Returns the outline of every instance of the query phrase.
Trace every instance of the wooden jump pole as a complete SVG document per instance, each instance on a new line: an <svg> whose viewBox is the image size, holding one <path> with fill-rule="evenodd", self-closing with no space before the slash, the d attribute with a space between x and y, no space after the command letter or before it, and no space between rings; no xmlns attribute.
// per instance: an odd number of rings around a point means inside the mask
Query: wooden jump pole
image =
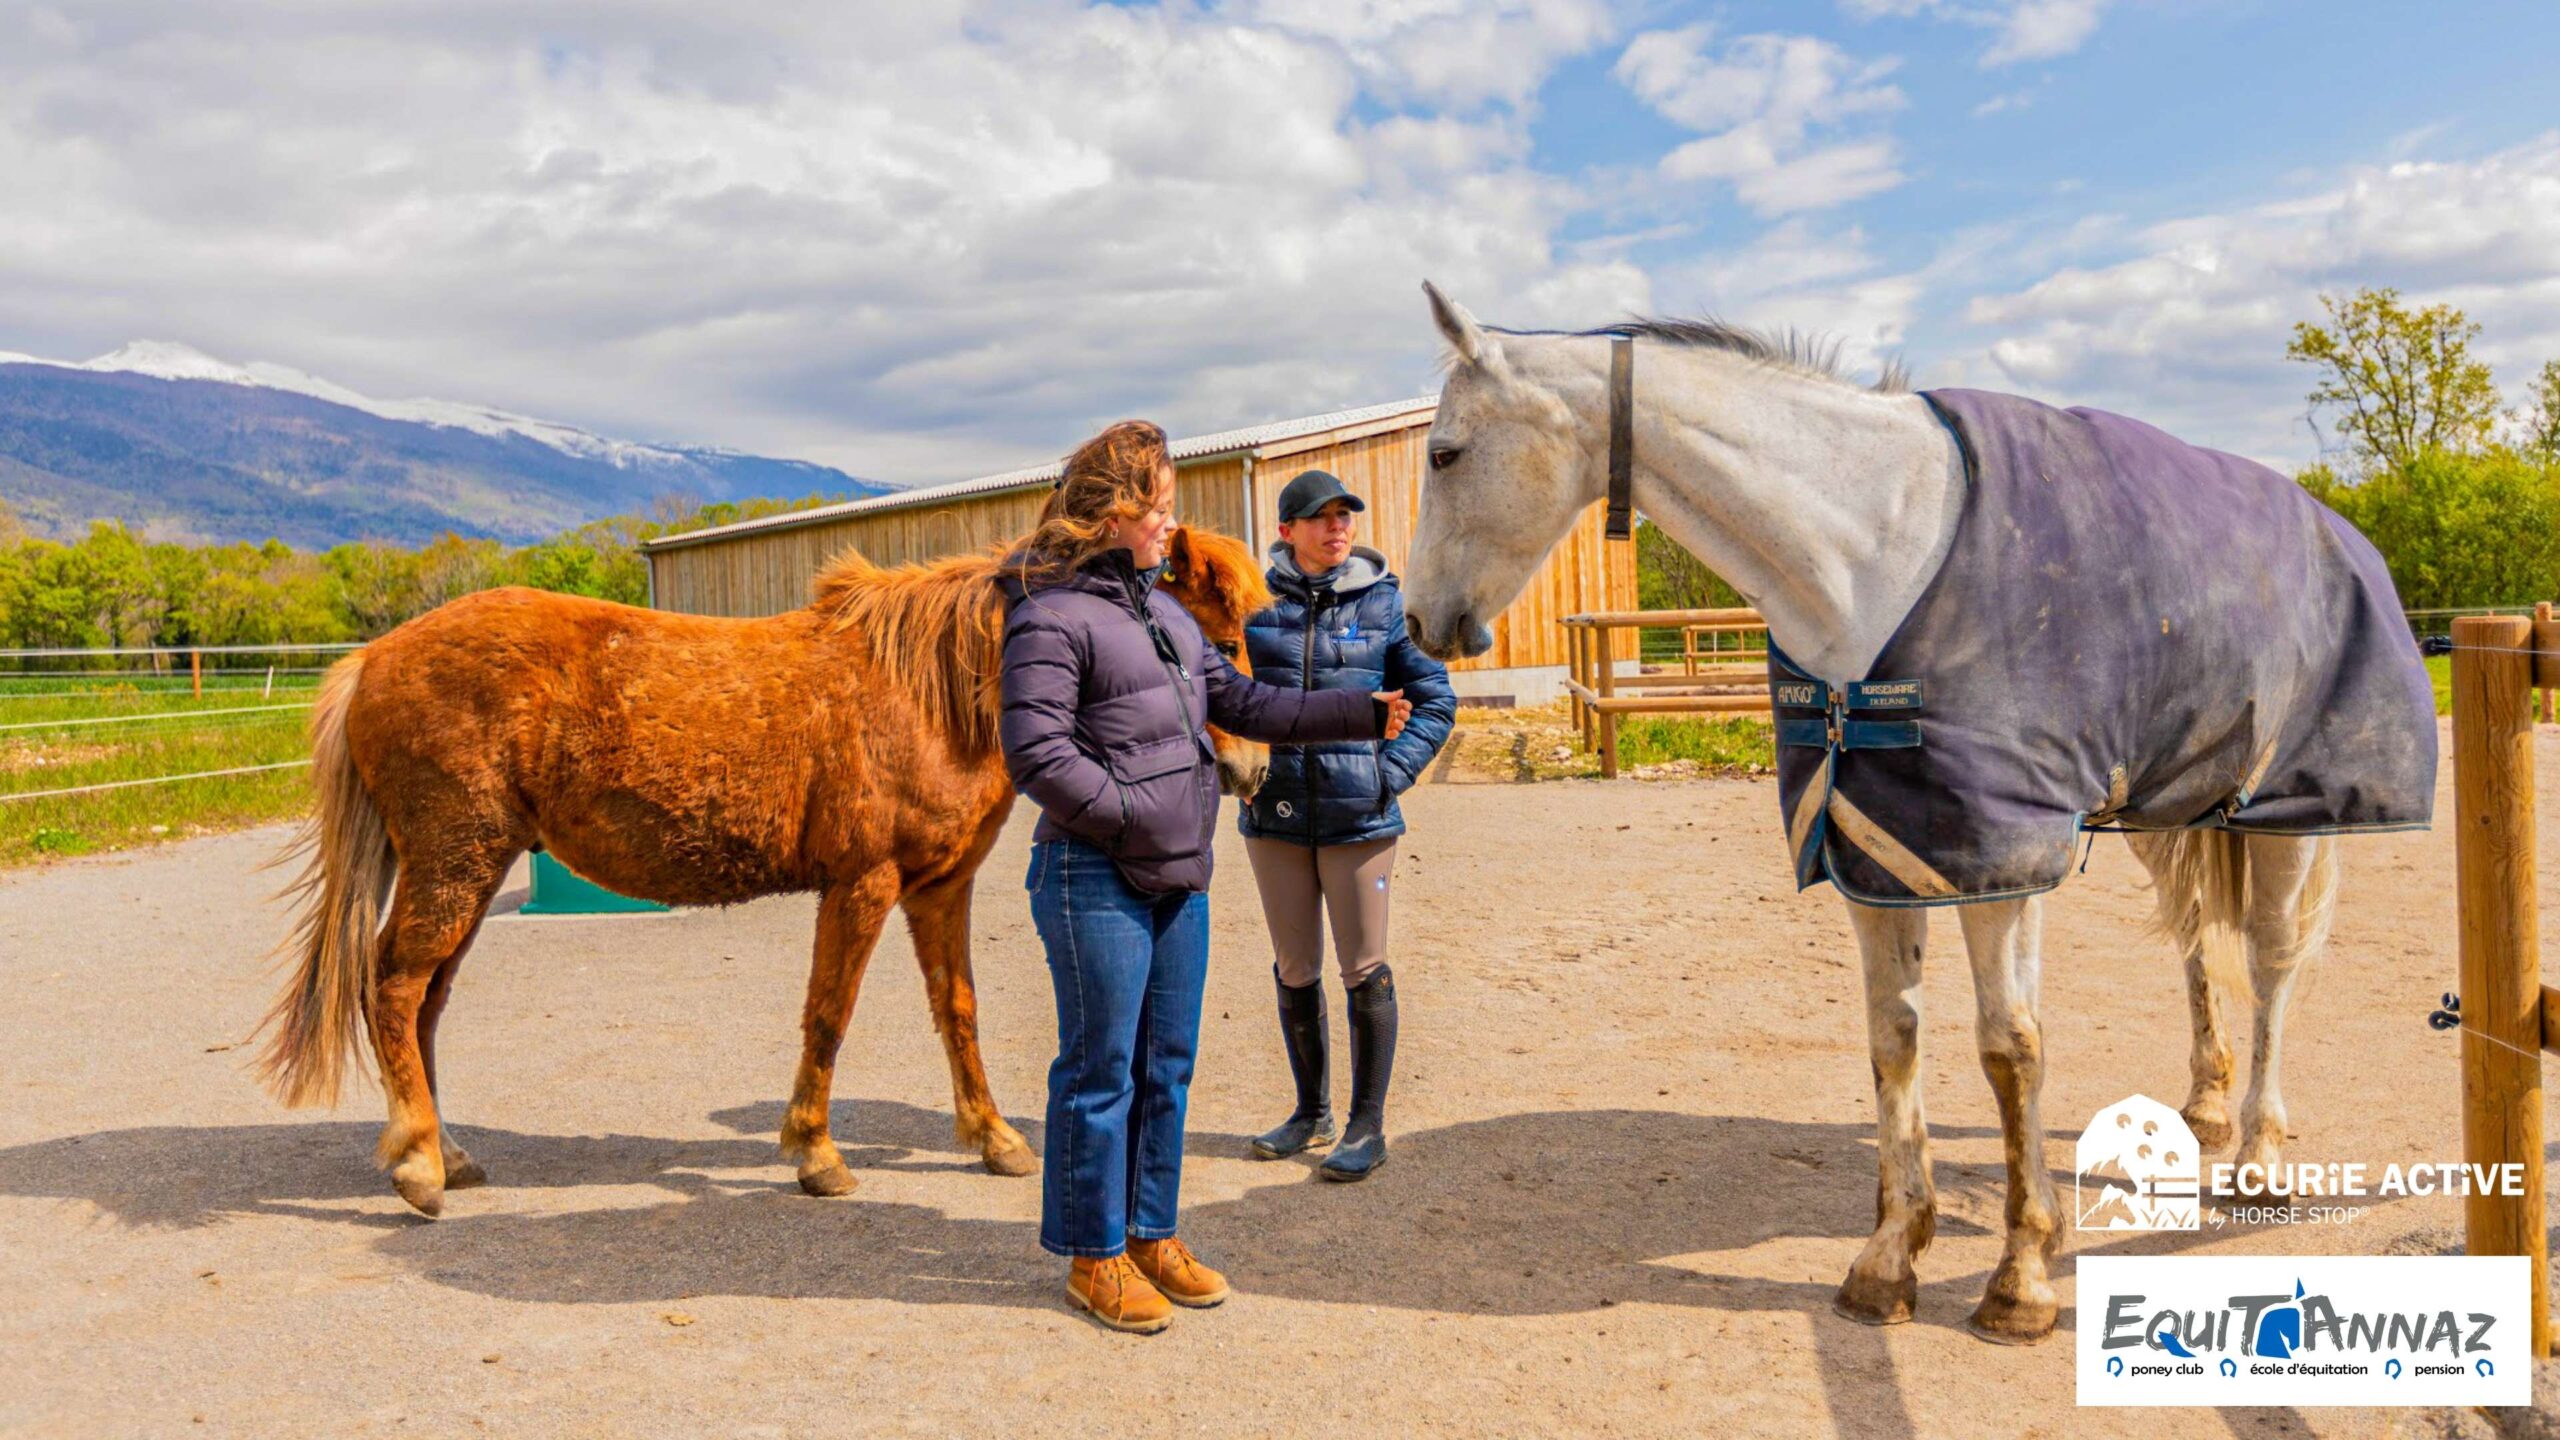
<svg viewBox="0 0 2560 1440"><path fill-rule="evenodd" d="M2535 865L2532 622L2522 617L2460 617L2452 622L2452 671L2464 1152L2467 1164L2521 1166L2523 1196L2469 1194L2465 1201L2466 1252L2473 1255L2522 1255L2530 1259L2531 1343L2536 1357L2551 1353L2541 1060L2544 1038Z"/></svg>

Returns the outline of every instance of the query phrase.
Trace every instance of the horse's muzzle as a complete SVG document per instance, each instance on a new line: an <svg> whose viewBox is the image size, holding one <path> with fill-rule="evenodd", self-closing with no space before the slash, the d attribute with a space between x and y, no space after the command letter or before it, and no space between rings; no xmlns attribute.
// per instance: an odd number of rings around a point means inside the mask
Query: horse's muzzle
<svg viewBox="0 0 2560 1440"><path fill-rule="evenodd" d="M1461 612L1445 631L1435 629L1418 615L1409 617L1415 624L1417 642L1430 656L1445 661L1472 658L1488 652L1493 647L1494 639L1491 629L1469 612Z"/></svg>

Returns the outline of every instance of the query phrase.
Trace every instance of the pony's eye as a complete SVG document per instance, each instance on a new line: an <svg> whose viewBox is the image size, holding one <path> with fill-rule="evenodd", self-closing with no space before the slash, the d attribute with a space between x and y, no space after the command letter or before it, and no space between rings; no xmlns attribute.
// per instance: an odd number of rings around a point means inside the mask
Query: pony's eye
<svg viewBox="0 0 2560 1440"><path fill-rule="evenodd" d="M1456 462L1462 452L1459 447L1448 445L1435 445L1429 448L1428 457L1430 468L1434 470L1444 470Z"/></svg>
<svg viewBox="0 0 2560 1440"><path fill-rule="evenodd" d="M1215 650L1229 660L1233 660L1239 653L1239 647L1235 642L1221 640L1212 642Z"/></svg>

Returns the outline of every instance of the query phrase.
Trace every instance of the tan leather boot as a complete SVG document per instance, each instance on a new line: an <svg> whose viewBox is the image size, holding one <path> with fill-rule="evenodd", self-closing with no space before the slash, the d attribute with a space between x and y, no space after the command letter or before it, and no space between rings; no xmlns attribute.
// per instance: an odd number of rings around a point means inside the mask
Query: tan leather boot
<svg viewBox="0 0 2560 1440"><path fill-rule="evenodd" d="M1199 1261L1178 1238L1158 1240L1130 1239L1127 1254L1142 1276L1168 1300L1192 1308L1209 1308L1224 1302L1231 1290L1224 1276Z"/></svg>
<svg viewBox="0 0 2560 1440"><path fill-rule="evenodd" d="M1166 1298L1124 1254L1102 1259L1074 1258L1067 1287L1069 1301L1108 1328L1130 1333L1153 1334L1170 1325L1172 1309Z"/></svg>

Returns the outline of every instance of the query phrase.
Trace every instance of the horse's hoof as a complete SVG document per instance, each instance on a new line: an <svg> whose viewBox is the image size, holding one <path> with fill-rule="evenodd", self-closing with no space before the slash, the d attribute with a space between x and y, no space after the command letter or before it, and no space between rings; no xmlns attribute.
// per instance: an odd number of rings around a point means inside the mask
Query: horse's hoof
<svg viewBox="0 0 2560 1440"><path fill-rule="evenodd" d="M1040 1169L1038 1157L1021 1137L1015 1135L1009 1143L991 1148L983 1152L982 1163L990 1173L1001 1176L1020 1177L1032 1175Z"/></svg>
<svg viewBox="0 0 2560 1440"><path fill-rule="evenodd" d="M2230 1144L2233 1136L2233 1126L2226 1108L2219 1103L2192 1102L2180 1112L2196 1139L2200 1154L2217 1154Z"/></svg>
<svg viewBox="0 0 2560 1440"><path fill-rule="evenodd" d="M809 1195L822 1198L839 1197L853 1193L858 1183L848 1168L839 1161L822 1167L803 1169L798 1176L800 1187Z"/></svg>
<svg viewBox="0 0 2560 1440"><path fill-rule="evenodd" d="M478 1162L459 1146L448 1143L442 1150L445 1189L450 1190L476 1187L486 1183L486 1172Z"/></svg>
<svg viewBox="0 0 2560 1440"><path fill-rule="evenodd" d="M1907 1272L1897 1277L1871 1277L1853 1269L1835 1296L1833 1308L1840 1316L1860 1323L1879 1326L1906 1323L1913 1318L1916 1308L1916 1275Z"/></svg>
<svg viewBox="0 0 2560 1440"><path fill-rule="evenodd" d="M443 1206L445 1186L440 1181L412 1173L403 1173L409 1168L405 1166L399 1171L395 1171L393 1178L396 1190L406 1202L421 1214L429 1218L439 1217Z"/></svg>
<svg viewBox="0 0 2560 1440"><path fill-rule="evenodd" d="M2032 1345L2041 1342L2051 1334L2058 1320L2058 1302L2052 1299L2022 1300L1986 1295L1968 1321L1968 1328L1978 1337L1990 1343L2018 1346Z"/></svg>

